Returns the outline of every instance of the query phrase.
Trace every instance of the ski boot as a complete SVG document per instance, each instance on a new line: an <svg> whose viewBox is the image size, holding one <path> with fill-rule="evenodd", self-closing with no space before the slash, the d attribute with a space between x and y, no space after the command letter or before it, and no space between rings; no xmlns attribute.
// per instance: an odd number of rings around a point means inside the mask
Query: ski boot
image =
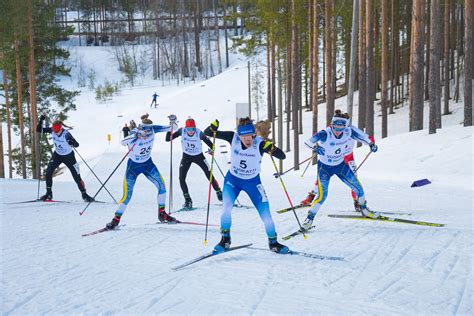
<svg viewBox="0 0 474 316"><path fill-rule="evenodd" d="M111 222L110 222L106 224L106 228L109 230L112 230L116 228L119 224L121 217L120 215L115 215Z"/></svg>
<svg viewBox="0 0 474 316"><path fill-rule="evenodd" d="M355 198L354 203L354 207L355 211L361 213L362 211L361 205L359 203Z"/></svg>
<svg viewBox="0 0 474 316"><path fill-rule="evenodd" d="M300 203L301 205L306 206L310 206L315 196L315 194L312 190L311 192L309 192L307 197L305 198L307 199L302 200Z"/></svg>
<svg viewBox="0 0 474 316"><path fill-rule="evenodd" d="M82 191L81 194L82 192L82 197L85 202L95 202L95 199L87 194L86 191Z"/></svg>
<svg viewBox="0 0 474 316"><path fill-rule="evenodd" d="M372 211L365 205L367 204L361 204L361 209L362 215L369 218L376 219L380 218L380 213L378 212Z"/></svg>
<svg viewBox="0 0 474 316"><path fill-rule="evenodd" d="M165 223L163 222L172 223L177 223L177 220L173 217L165 212L165 208L164 207L160 207L159 210L158 218L160 222Z"/></svg>
<svg viewBox="0 0 474 316"><path fill-rule="evenodd" d="M48 188L46 192L46 194L45 194L39 198L39 200L46 201L52 200L53 197L51 189Z"/></svg>
<svg viewBox="0 0 474 316"><path fill-rule="evenodd" d="M231 242L230 231L228 230L221 230L222 237L220 242L214 247L213 253L220 253L224 252L228 249L229 249Z"/></svg>
<svg viewBox="0 0 474 316"><path fill-rule="evenodd" d="M312 226L315 215L310 212L309 211L306 219L304 223L302 224L302 228L306 231L311 229L313 225Z"/></svg>
<svg viewBox="0 0 474 316"><path fill-rule="evenodd" d="M216 194L219 201L222 202L223 199L222 192L223 191L220 190L216 191Z"/></svg>
<svg viewBox="0 0 474 316"><path fill-rule="evenodd" d="M183 203L183 208L187 209L191 209L193 208L192 199L191 199L189 194L185 193L184 195L185 201L184 205Z"/></svg>
<svg viewBox="0 0 474 316"><path fill-rule="evenodd" d="M269 238L269 249L274 252L282 254L288 254L290 251L288 247L279 243L276 237L272 238Z"/></svg>

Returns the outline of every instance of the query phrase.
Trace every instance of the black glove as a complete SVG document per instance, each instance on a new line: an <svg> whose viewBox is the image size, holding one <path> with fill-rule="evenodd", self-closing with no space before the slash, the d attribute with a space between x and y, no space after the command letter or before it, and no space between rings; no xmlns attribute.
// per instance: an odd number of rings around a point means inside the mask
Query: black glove
<svg viewBox="0 0 474 316"><path fill-rule="evenodd" d="M378 147L375 143L371 143L369 146L371 151L375 153L378 149Z"/></svg>
<svg viewBox="0 0 474 316"><path fill-rule="evenodd" d="M217 132L219 126L219 122L218 119L215 119L210 125L210 130L213 132Z"/></svg>
<svg viewBox="0 0 474 316"><path fill-rule="evenodd" d="M274 144L270 141L265 141L263 147L264 150L270 153L273 153L274 152L276 148Z"/></svg>
<svg viewBox="0 0 474 316"><path fill-rule="evenodd" d="M177 120L177 116L173 114L169 115L168 117L170 121L170 126L173 122L174 124Z"/></svg>
<svg viewBox="0 0 474 316"><path fill-rule="evenodd" d="M46 118L47 117L43 114L42 114L39 119L40 121L41 122L45 120Z"/></svg>

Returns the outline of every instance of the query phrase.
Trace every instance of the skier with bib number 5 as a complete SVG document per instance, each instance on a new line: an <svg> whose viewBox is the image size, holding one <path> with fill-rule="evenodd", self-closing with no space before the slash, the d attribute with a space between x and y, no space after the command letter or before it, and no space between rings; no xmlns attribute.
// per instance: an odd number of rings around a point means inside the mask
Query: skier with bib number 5
<svg viewBox="0 0 474 316"><path fill-rule="evenodd" d="M55 146L55 149L47 166L46 175L46 193L40 197L40 200L47 201L52 200L53 196L52 192L53 174L56 168L63 163L68 167L81 193L83 200L87 202L95 202L94 198L88 195L83 180L81 179L79 165L76 160L73 149L79 146L79 144L74 138L69 131L62 127L69 127L59 120L55 120L51 126L52 127L43 127L43 123L46 118L44 115L41 115L37 127L37 133L50 133Z"/></svg>
<svg viewBox="0 0 474 316"><path fill-rule="evenodd" d="M352 125L340 110L336 110L330 126L318 132L305 142L305 145L318 153L318 168L317 191L317 198L312 202L310 210L305 221L302 225L304 229L309 230L312 226L313 221L319 209L326 199L328 194L329 181L332 176L336 175L355 192L363 215L370 218L377 218L381 215L377 212L373 212L367 209L364 191L354 172L344 160L344 156L347 155L346 148L353 139L369 146L372 152L377 152L377 145L371 141L368 135L359 129Z"/></svg>
<svg viewBox="0 0 474 316"><path fill-rule="evenodd" d="M179 170L179 180L185 201L183 208L188 209L192 209L193 206L186 181L186 177L192 163L196 163L204 172L208 180L210 179L210 172L209 165L203 154L202 143L203 141L212 151L212 142L204 134L201 130L197 128L194 119L188 118L185 122L185 127L174 130L171 137L171 132L167 132L166 137L166 141L168 142L181 136L182 153L183 152ZM216 179L213 176L212 181L212 185L216 193L218 200L222 202L222 192Z"/></svg>
<svg viewBox="0 0 474 316"><path fill-rule="evenodd" d="M120 222L121 218L131 199L134 187L137 177L141 174L145 175L149 181L154 184L158 192L157 198L158 206L158 218L160 222L176 223L176 219L165 212L166 196L166 189L164 181L158 169L152 160L151 155L156 133L167 132L176 127L169 125L164 126L160 125L154 125L152 121L148 118L148 113L142 116L142 122L137 128L132 130L129 136L120 141L122 145L132 149L129 154L123 186L123 196L119 203L112 221L106 224L106 228L110 230L114 229Z"/></svg>
<svg viewBox="0 0 474 316"><path fill-rule="evenodd" d="M251 119L247 117L239 120L237 132L229 131L218 131L219 124L218 120L213 121L209 127L204 131L205 135L215 137L226 141L231 144L231 163L230 168L225 177L223 192L223 210L221 216L221 240L214 248L214 252L218 253L223 252L230 247L231 241L230 232L232 220L231 214L234 202L242 190L247 193L258 212L262 221L263 221L268 239L270 250L279 253L289 253L288 247L278 242L274 223L270 211L268 199L260 179L261 160L265 152L279 159L286 159L285 153L271 142L267 141L256 135L255 127Z"/></svg>

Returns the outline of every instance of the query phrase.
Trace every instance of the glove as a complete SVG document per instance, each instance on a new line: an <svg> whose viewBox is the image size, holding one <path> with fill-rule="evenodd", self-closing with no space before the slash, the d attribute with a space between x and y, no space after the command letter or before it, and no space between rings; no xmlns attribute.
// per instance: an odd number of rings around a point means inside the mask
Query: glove
<svg viewBox="0 0 474 316"><path fill-rule="evenodd" d="M46 118L47 117L43 114L42 114L39 119L40 121L41 122L45 120Z"/></svg>
<svg viewBox="0 0 474 316"><path fill-rule="evenodd" d="M169 120L170 120L170 124L176 122L177 120L177 119L176 115L172 114L168 116Z"/></svg>
<svg viewBox="0 0 474 316"><path fill-rule="evenodd" d="M369 146L371 151L375 153L378 149L378 147L375 143L371 143Z"/></svg>
<svg viewBox="0 0 474 316"><path fill-rule="evenodd" d="M137 138L143 138L147 136L148 134L148 132L144 130L138 130L136 134Z"/></svg>
<svg viewBox="0 0 474 316"><path fill-rule="evenodd" d="M313 150L319 155L324 155L325 153L325 149L321 146L319 146L317 145Z"/></svg>
<svg viewBox="0 0 474 316"><path fill-rule="evenodd" d="M210 130L213 132L217 132L219 126L219 122L218 119L215 119L210 125Z"/></svg>
<svg viewBox="0 0 474 316"><path fill-rule="evenodd" d="M263 149L268 152L271 153L273 153L274 152L276 148L274 144L270 141L265 141L264 144Z"/></svg>

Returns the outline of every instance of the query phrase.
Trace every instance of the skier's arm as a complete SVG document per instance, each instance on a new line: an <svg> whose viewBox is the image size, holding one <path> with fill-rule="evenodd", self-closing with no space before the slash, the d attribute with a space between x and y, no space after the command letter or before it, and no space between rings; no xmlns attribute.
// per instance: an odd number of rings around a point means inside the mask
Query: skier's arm
<svg viewBox="0 0 474 316"><path fill-rule="evenodd" d="M205 136L203 132L201 132L199 136L202 141L211 149L212 149L213 145L212 143L206 135Z"/></svg>
<svg viewBox="0 0 474 316"><path fill-rule="evenodd" d="M171 135L171 131L167 132L166 135L165 141L168 142L172 139L174 140L176 138L180 137L182 133L182 128L180 128L173 132L172 138Z"/></svg>
<svg viewBox="0 0 474 316"><path fill-rule="evenodd" d="M286 158L286 154L279 148L274 145L271 141L263 141L260 143L259 150L262 155L265 152L281 160L282 160Z"/></svg>
<svg viewBox="0 0 474 316"><path fill-rule="evenodd" d="M232 143L232 142L235 132L231 131L218 131L217 128L215 128L216 138L224 140L230 143ZM204 130L204 133L206 136L213 137L213 133L212 129L215 127L212 127L214 122L211 125Z"/></svg>
<svg viewBox="0 0 474 316"><path fill-rule="evenodd" d="M131 144L137 141L137 134L136 130L132 130L130 133L130 135L126 137L121 141L121 145L126 146Z"/></svg>
<svg viewBox="0 0 474 316"><path fill-rule="evenodd" d="M318 145L317 143L318 141L325 142L327 138L327 132L324 130L322 130L312 136L311 138L305 141L305 145L310 148L313 149Z"/></svg>
<svg viewBox="0 0 474 316"><path fill-rule="evenodd" d="M375 143L370 139L369 135L364 132L356 127L355 127L351 125L350 127L351 129L351 137L355 140L359 141L369 146L371 145L369 144Z"/></svg>
<svg viewBox="0 0 474 316"><path fill-rule="evenodd" d="M36 131L39 133L52 133L52 129L49 127L42 127L43 123L44 119L45 121L45 117L46 116L42 115L38 123Z"/></svg>
<svg viewBox="0 0 474 316"><path fill-rule="evenodd" d="M165 126L161 125L153 125L153 130L156 135L156 133L165 132L170 132L171 130L171 126L169 125Z"/></svg>
<svg viewBox="0 0 474 316"><path fill-rule="evenodd" d="M79 144L69 132L66 132L65 138L68 144L73 147L79 147Z"/></svg>

